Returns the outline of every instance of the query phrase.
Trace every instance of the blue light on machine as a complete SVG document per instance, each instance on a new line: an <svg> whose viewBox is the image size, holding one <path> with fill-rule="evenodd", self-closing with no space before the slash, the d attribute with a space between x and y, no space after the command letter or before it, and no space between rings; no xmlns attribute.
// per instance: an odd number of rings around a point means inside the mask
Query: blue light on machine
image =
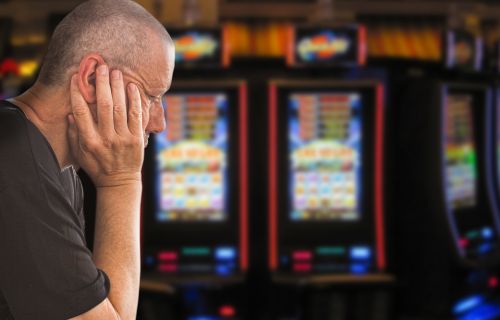
<svg viewBox="0 0 500 320"><path fill-rule="evenodd" d="M355 263L350 266L350 269L351 273L360 275L368 273L368 266L365 264Z"/></svg>
<svg viewBox="0 0 500 320"><path fill-rule="evenodd" d="M155 260L153 256L148 256L145 258L145 262L148 266L152 266L154 264Z"/></svg>
<svg viewBox="0 0 500 320"><path fill-rule="evenodd" d="M492 237L494 236L492 228L488 227L484 227L482 230L482 234L483 238L488 239L494 238Z"/></svg>
<svg viewBox="0 0 500 320"><path fill-rule="evenodd" d="M484 304L459 317L457 320L494 320L499 318L500 314L500 306L497 304Z"/></svg>
<svg viewBox="0 0 500 320"><path fill-rule="evenodd" d="M218 317L210 316L206 316L200 315L202 316L192 316L187 319L190 320L220 320L220 318Z"/></svg>
<svg viewBox="0 0 500 320"><path fill-rule="evenodd" d="M231 266L230 266L226 264L217 264L215 268L216 274L220 275L221 276L227 276L232 274L232 270Z"/></svg>
<svg viewBox="0 0 500 320"><path fill-rule="evenodd" d="M484 243L480 245L478 249L478 252L482 254L485 254L489 252L493 249L493 247L491 243Z"/></svg>
<svg viewBox="0 0 500 320"><path fill-rule="evenodd" d="M350 251L350 255L351 259L359 260L363 260L370 259L371 255L371 251L369 247L363 247L359 246L361 247L352 247Z"/></svg>
<svg viewBox="0 0 500 320"><path fill-rule="evenodd" d="M454 305L453 309L453 313L456 315L460 314L471 309L476 307L482 303L484 299L482 295L473 295L475 296L470 296L461 300L460 300Z"/></svg>
<svg viewBox="0 0 500 320"><path fill-rule="evenodd" d="M218 260L234 260L236 257L236 251L234 248L230 247L220 247L215 249L215 258Z"/></svg>

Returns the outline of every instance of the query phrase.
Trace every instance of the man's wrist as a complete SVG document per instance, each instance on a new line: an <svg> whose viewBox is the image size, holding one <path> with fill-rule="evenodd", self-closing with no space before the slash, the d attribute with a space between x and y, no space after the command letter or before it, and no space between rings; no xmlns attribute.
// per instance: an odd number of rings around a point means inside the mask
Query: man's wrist
<svg viewBox="0 0 500 320"><path fill-rule="evenodd" d="M107 188L125 187L130 186L142 186L142 176L140 172L139 173L127 174L118 174L101 178L96 180L95 185L96 189Z"/></svg>

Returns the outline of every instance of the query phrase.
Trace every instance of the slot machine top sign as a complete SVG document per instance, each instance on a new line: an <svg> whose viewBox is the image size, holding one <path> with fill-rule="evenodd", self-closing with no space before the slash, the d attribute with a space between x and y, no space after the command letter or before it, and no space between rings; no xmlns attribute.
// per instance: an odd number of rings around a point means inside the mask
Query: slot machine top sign
<svg viewBox="0 0 500 320"><path fill-rule="evenodd" d="M445 59L446 67L459 69L469 71L478 71L480 70L483 57L482 40L481 38L462 30L451 30L446 33L445 40L446 55Z"/></svg>
<svg viewBox="0 0 500 320"><path fill-rule="evenodd" d="M364 27L359 25L351 25L353 26L335 27L298 27L290 28L289 33L289 46L287 56L287 64L291 66L346 66L351 67L359 65L364 65L366 61L366 32Z"/></svg>
<svg viewBox="0 0 500 320"><path fill-rule="evenodd" d="M229 66L229 52L226 40L225 29L221 28L195 28L191 29L171 28L167 28L170 34L174 43L176 51L176 58L175 56L176 67L185 68L197 67L208 68L216 68Z"/></svg>

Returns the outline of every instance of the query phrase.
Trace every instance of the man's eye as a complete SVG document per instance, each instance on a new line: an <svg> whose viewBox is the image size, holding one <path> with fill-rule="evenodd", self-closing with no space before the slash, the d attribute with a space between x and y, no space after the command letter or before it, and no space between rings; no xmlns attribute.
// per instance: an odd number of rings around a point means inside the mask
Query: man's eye
<svg viewBox="0 0 500 320"><path fill-rule="evenodd" d="M156 97L149 95L148 96L148 97L150 104L154 103L157 98L158 97Z"/></svg>

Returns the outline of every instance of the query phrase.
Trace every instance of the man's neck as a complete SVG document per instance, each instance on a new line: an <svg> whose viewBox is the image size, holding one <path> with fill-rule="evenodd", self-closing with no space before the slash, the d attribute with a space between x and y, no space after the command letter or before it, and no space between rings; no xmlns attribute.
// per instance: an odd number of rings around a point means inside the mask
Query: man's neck
<svg viewBox="0 0 500 320"><path fill-rule="evenodd" d="M60 168L63 168L69 165L75 165L72 160L67 134L68 126L67 116L70 112L70 106L69 97L67 93L60 89L43 87L39 83L35 85L22 94L8 101L18 106L24 112L27 117L43 134L51 146L57 158Z"/></svg>

